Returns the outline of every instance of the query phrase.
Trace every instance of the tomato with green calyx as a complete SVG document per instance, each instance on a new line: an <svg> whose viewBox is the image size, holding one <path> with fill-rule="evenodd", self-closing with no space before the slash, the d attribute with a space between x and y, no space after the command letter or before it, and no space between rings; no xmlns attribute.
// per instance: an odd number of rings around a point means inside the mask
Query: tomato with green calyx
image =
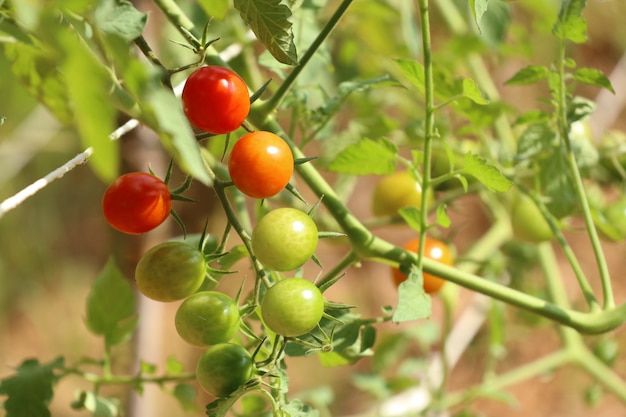
<svg viewBox="0 0 626 417"><path fill-rule="evenodd" d="M291 149L283 139L273 133L264 131L257 131L246 134L236 142L231 152L228 164L230 176L235 186L243 193L250 197L257 198L269 198L279 193L290 181L294 168L294 159Z"/></svg>
<svg viewBox="0 0 626 417"><path fill-rule="evenodd" d="M171 241L159 244L148 250L140 259L135 270L135 278L138 290L147 297L157 301L169 302L183 299L196 292L202 284L206 275L207 266L204 256L198 249L183 242Z"/></svg>
<svg viewBox="0 0 626 417"><path fill-rule="evenodd" d="M219 343L208 348L200 357L196 366L196 379L205 392L219 398L227 397L252 378L254 371L254 363L249 353L242 346L230 343Z"/></svg>
<svg viewBox="0 0 626 417"><path fill-rule="evenodd" d="M215 134L223 134L231 132L240 127L248 115L250 108L250 100L247 86L241 77L231 70L220 66L204 66L193 72L186 80L181 97L184 111L191 124L204 131Z"/></svg>
<svg viewBox="0 0 626 417"><path fill-rule="evenodd" d="M511 223L514 236L520 240L531 243L537 243L550 240L555 236L548 222L543 215L541 211L531 198L524 194L514 190L511 202Z"/></svg>
<svg viewBox="0 0 626 417"><path fill-rule="evenodd" d="M264 295L261 304L261 314L264 322L270 330L277 334L287 337L296 337L307 333L316 327L324 314L324 299L322 293L314 283L302 278L285 278L271 286Z"/></svg>
<svg viewBox="0 0 626 417"><path fill-rule="evenodd" d="M433 260L448 266L453 266L453 256L447 244L431 236L426 236L423 257ZM446 282L440 277L423 271L423 285L425 293L433 294L438 292ZM399 268L392 268L392 276L394 283L398 286L407 279L408 275ZM407 242L402 248L412 252L417 253L420 246L419 236Z"/></svg>
<svg viewBox="0 0 626 417"><path fill-rule="evenodd" d="M175 315L175 327L181 338L192 345L201 346L206 346L230 341L236 334L239 328L240 318L238 307L234 300L227 295L216 291L200 291L186 298L178 308Z"/></svg>
<svg viewBox="0 0 626 417"><path fill-rule="evenodd" d="M388 216L397 215L400 209L406 207L414 207L421 208L423 194L421 184L418 182L410 171L398 171L380 180L375 186L372 198L372 211L375 216ZM429 191L426 195L428 206L432 199L432 193Z"/></svg>
<svg viewBox="0 0 626 417"><path fill-rule="evenodd" d="M106 190L102 200L102 208L105 219L114 229L127 234L140 234L145 233L155 228L165 221L171 212L171 194L166 184L156 176L143 172L131 172L118 177Z"/></svg>
<svg viewBox="0 0 626 417"><path fill-rule="evenodd" d="M251 243L254 254L261 263L268 268L278 271L289 271L300 267L314 254L318 243L318 229L311 217L298 209L290 208L279 208L271 211L261 218L254 229L251 238Z"/></svg>

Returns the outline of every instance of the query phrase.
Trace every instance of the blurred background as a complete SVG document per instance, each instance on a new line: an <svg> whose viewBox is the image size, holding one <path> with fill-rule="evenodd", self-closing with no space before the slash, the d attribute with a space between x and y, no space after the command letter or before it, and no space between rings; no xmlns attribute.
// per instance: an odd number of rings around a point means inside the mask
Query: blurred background
<svg viewBox="0 0 626 417"><path fill-rule="evenodd" d="M85 164L51 184L0 219L0 378L5 377L26 358L37 357L44 363L63 355L70 364L85 356L98 357L102 352L101 340L89 333L83 323L85 302L90 286L110 256L114 256L131 283L136 260L148 247L180 233L172 220L144 236L123 236L109 227L101 214L100 201L106 187ZM6 119L0 127L0 202L84 151L75 131L60 124L28 94L14 77L4 54L0 54L0 115ZM607 393L595 407L584 400L592 384L590 377L568 366L545 376L515 385L509 390L516 401L480 400L472 407L487 416L520 416L552 417L613 416L626 414L626 405ZM129 372L136 370L138 358L161 366L172 354L192 369L201 351L188 346L175 334L173 318L177 303L164 305L137 296L140 319L140 335L129 346L116 348L115 368ZM324 387L333 386L334 396L328 415L355 415L370 410L377 399L354 386L354 374L371 372L372 363L367 359L346 368L322 368L316 356L288 360L292 387L289 395L320 399L331 395ZM510 56L487 62L499 86L523 65L551 63L555 44L546 41L558 2L524 1L510 3L515 23L511 28ZM570 53L579 65L597 68L611 75L626 52L626 3L621 0L589 0L586 12L590 43L578 46ZM358 310L364 317L378 315L382 306L395 305L397 295L386 266L364 261L360 268L352 268L327 297L359 306ZM506 335L503 370L555 350L559 345L558 335L551 324L507 308ZM367 1L355 6L355 11L336 31L337 44L347 45L355 32L361 39L359 57L348 55L348 46L344 50L354 72L377 74L376 55L401 53L393 44L370 38L367 33L374 20L388 24L401 16L397 9L383 9L390 14L372 16ZM149 163L162 176L168 160L155 137L141 127L122 139L123 171L146 170ZM210 232L221 234L225 221L211 191L195 185L189 194L199 202L175 206L191 232L199 231L208 216ZM456 225L460 225L454 238L455 249L460 253L488 228L488 220L479 204L467 197L450 213ZM483 331L475 337L448 380L452 390L477 382L489 347L489 335ZM112 388L112 392L130 401L132 417L186 415L173 398L152 386L140 397ZM616 96L595 112L592 128L626 130L624 69ZM626 285L622 276L626 266L626 242L604 243L619 303L626 299ZM69 408L75 392L84 387L78 378L67 377L59 384L51 410L54 417L89 415ZM371 218L370 197L377 177L360 177L348 204L361 219ZM504 100L520 111L534 108L543 91L534 87L501 88ZM594 262L586 240L573 232L571 243L595 283ZM347 251L341 244L323 241L317 254L324 263L331 265ZM433 317L416 325L425 335L436 334L441 322L441 301L433 299ZM378 229L380 235L399 245L413 235L407 227L395 226ZM444 45L449 34L437 12L433 13L435 45ZM160 43L171 34L161 32L157 12L153 10L149 28ZM460 288L456 314L460 316L474 295ZM379 328L380 334L394 335L406 327L383 323ZM235 295L238 279L220 284L225 292ZM626 361L618 357L614 369L626 378ZM614 333L621 349L626 348L626 336L621 329ZM407 354L428 360L418 343ZM136 2L139 10L150 11L154 6L149 2ZM596 99L597 89L582 89L590 99ZM240 274L250 274L247 263L237 265ZM307 265L307 272L314 276L320 271L315 265ZM200 416L207 398L201 397L197 400ZM573 285L567 265L563 263L564 274ZM612 114L611 121L602 120L601 115Z"/></svg>

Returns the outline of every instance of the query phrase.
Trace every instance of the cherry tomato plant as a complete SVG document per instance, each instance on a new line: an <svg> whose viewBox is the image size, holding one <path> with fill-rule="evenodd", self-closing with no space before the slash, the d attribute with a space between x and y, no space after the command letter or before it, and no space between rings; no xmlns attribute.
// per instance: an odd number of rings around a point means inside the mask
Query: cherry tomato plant
<svg viewBox="0 0 626 417"><path fill-rule="evenodd" d="M105 226L85 233L84 253L99 247L98 272L88 288L81 320L103 346L84 353L56 352L54 360L29 357L0 373L0 397L6 417L64 415L56 401L57 388L81 380L70 406L97 416L200 414L214 416L421 415L481 416L483 403L504 403L497 415L508 415L516 383L538 386L539 377L557 370L590 375L594 382L578 389L587 416L606 403L626 410L626 380L620 373L620 329L626 321L619 268L607 255L611 248L623 249L626 227L623 125L605 122L615 79L594 66L592 29L618 26L626 15L624 7L567 0L538 5L530 1L386 1L290 2L157 0L149 6L124 0L19 2L0 0L0 84L15 109L0 110L0 131L23 132L12 120L26 118L19 108L38 105L65 127L54 139L75 138L85 151L0 204L0 226L5 228L51 187L72 179L83 164L90 166L100 205L74 208L82 193L57 197L68 232L50 247L77 235L70 223L84 221ZM148 385L177 400L176 411L152 406ZM161 364L143 358L153 346L173 346ZM571 387L552 384L556 397L571 398ZM3 78L12 80L31 96L26 103ZM523 348L531 352L522 363L508 357ZM13 221L25 229L39 223L35 217ZM21 240L33 246L42 240L37 233ZM614 24L599 25L592 17L602 14ZM533 349L555 339L551 351ZM181 178L181 187L170 188L171 178ZM617 64L605 57L603 70ZM140 395L133 402L124 389ZM471 369L471 378L454 378ZM165 221L172 214L177 228Z"/></svg>

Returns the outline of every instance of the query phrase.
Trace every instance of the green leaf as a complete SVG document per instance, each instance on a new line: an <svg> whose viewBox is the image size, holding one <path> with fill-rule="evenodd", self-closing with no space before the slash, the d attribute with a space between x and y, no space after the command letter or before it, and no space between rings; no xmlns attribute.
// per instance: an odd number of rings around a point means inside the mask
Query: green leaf
<svg viewBox="0 0 626 417"><path fill-rule="evenodd" d="M608 77L604 73L599 70L591 68L578 68L574 73L574 77L578 82L607 89L608 90L615 94L615 91Z"/></svg>
<svg viewBox="0 0 626 417"><path fill-rule="evenodd" d="M558 150L539 160L539 178L543 193L547 200L545 205L552 214L559 219L571 214L578 206L578 201L577 196L570 173L568 162L564 152L558 147Z"/></svg>
<svg viewBox="0 0 626 417"><path fill-rule="evenodd" d="M424 67L420 62L413 60L402 59L398 59L396 62L403 75L410 81L412 85L419 89L421 91L423 91L425 87L425 80Z"/></svg>
<svg viewBox="0 0 626 417"><path fill-rule="evenodd" d="M93 285L87 299L86 314L86 325L93 333L104 336L106 345L111 346L128 340L136 326L138 318L135 314L135 294L130 284L125 278L111 258L100 273Z"/></svg>
<svg viewBox="0 0 626 417"><path fill-rule="evenodd" d="M563 0L561 3L561 8L559 12L558 18L553 28L553 34L563 40L569 40L575 43L584 43L587 39L587 26L586 22L582 16L582 12L586 4L586 0Z"/></svg>
<svg viewBox="0 0 626 417"><path fill-rule="evenodd" d="M167 359L166 364L166 372L171 375L179 375L183 373L185 368L184 364L173 356L174 355L170 355Z"/></svg>
<svg viewBox="0 0 626 417"><path fill-rule="evenodd" d="M474 21L480 32L480 22L483 15L487 10L489 0L469 0L470 7Z"/></svg>
<svg viewBox="0 0 626 417"><path fill-rule="evenodd" d="M198 410L196 404L197 392L195 388L188 384L181 384L176 385L173 390L172 394L178 401L181 406L185 412L190 413L196 414Z"/></svg>
<svg viewBox="0 0 626 417"><path fill-rule="evenodd" d="M16 370L17 373L4 379L0 382L0 395L5 395L8 397L3 405L7 417L51 417L48 407L53 397L54 392L53 387L59 377L54 374L54 370L63 368L64 364L64 359L60 357L46 364L42 364L36 359L26 359Z"/></svg>
<svg viewBox="0 0 626 417"><path fill-rule="evenodd" d="M475 177L477 179L488 188L493 191L505 192L510 188L512 184L501 172L496 166L490 164L483 158L475 154L467 153L464 158L464 172Z"/></svg>
<svg viewBox="0 0 626 417"><path fill-rule="evenodd" d="M447 214L446 206L443 204L439 205L438 205L436 213L436 223L440 226L446 228L450 227L451 223L451 220Z"/></svg>
<svg viewBox="0 0 626 417"><path fill-rule="evenodd" d="M490 103L488 100L484 98L482 94L473 80L469 78L464 78L462 81L462 95L476 103L482 105Z"/></svg>
<svg viewBox="0 0 626 417"><path fill-rule="evenodd" d="M199 0L198 3L207 14L219 20L223 20L225 18L230 7L230 0Z"/></svg>
<svg viewBox="0 0 626 417"><path fill-rule="evenodd" d="M383 138L376 140L365 138L359 142L348 146L340 152L327 168L331 171L348 174L363 175L373 174L380 175L390 174L394 172L396 165L396 160L397 146L392 142Z"/></svg>
<svg viewBox="0 0 626 417"><path fill-rule="evenodd" d="M297 64L297 54L295 45L293 41L292 23L289 20L292 13L288 6L282 3L281 0L234 0L234 6L240 13L242 19L251 29L259 40L267 49L275 59L284 64L291 65Z"/></svg>
<svg viewBox="0 0 626 417"><path fill-rule="evenodd" d="M145 27L147 20L147 14L139 11L129 1L123 0L101 0L99 3L94 15L95 24L103 32L116 35L129 42L135 39L141 35Z"/></svg>
<svg viewBox="0 0 626 417"><path fill-rule="evenodd" d="M423 278L422 271L415 265L411 265L411 269L407 279L400 284L398 288L398 303L392 317L393 323L398 323L426 318L430 317L431 313L431 299L429 295L425 293L423 286Z"/></svg>
<svg viewBox="0 0 626 417"><path fill-rule="evenodd" d="M11 64L11 70L18 80L26 87L26 91L51 111L53 115L63 123L70 124L72 119L72 112L68 103L66 87L60 74L54 53L39 45L16 43L7 43L3 45L6 57Z"/></svg>
<svg viewBox="0 0 626 417"><path fill-rule="evenodd" d="M67 54L62 67L66 82L68 98L72 104L73 114L73 120L79 132L84 147L92 147L94 151L90 161L90 165L103 182L108 183L113 181L119 172L119 142L109 140L108 135L114 130L117 113L110 100L102 100L109 95L112 82L109 71L96 60L93 54L84 47L82 43L78 42L74 33L67 31L59 35L59 42L63 47Z"/></svg>
<svg viewBox="0 0 626 417"><path fill-rule="evenodd" d="M505 82L505 85L523 85L535 83L543 79L547 78L550 72L548 68L544 66L531 65L521 69L515 74Z"/></svg>
<svg viewBox="0 0 626 417"><path fill-rule="evenodd" d="M116 417L119 415L120 407L120 401L116 398L109 398L100 396L91 392L85 391L83 403L84 408L91 412L94 417Z"/></svg>
<svg viewBox="0 0 626 417"><path fill-rule="evenodd" d="M546 150L553 147L557 142L557 136L553 129L546 123L539 123L528 126L521 135L518 144L516 158L522 161L533 157L540 154Z"/></svg>
<svg viewBox="0 0 626 417"><path fill-rule="evenodd" d="M398 212L403 219L404 219L408 226L415 230L419 232L422 230L421 223L421 211L416 207L403 207Z"/></svg>
<svg viewBox="0 0 626 417"><path fill-rule="evenodd" d="M161 139L164 144L176 158L179 164L186 172L206 185L211 186L212 180L208 174L203 162L197 141L187 119L184 115L181 108L179 100L170 92L161 87L148 93L146 99L152 109L153 113L150 123L151 127L158 133Z"/></svg>

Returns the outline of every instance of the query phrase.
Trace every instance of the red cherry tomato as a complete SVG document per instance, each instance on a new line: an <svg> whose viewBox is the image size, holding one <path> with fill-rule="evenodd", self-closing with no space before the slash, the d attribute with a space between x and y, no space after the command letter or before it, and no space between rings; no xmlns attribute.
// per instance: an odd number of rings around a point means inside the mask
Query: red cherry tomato
<svg viewBox="0 0 626 417"><path fill-rule="evenodd" d="M247 86L241 77L234 72L226 68L217 66L205 66L192 73L186 81L182 94L183 109L190 122L198 128L210 133L219 134L229 133L239 128L248 115L250 108L250 100Z"/></svg>
<svg viewBox="0 0 626 417"><path fill-rule="evenodd" d="M453 266L453 257L448 247L445 243L427 235L425 239L424 255L425 257L449 266ZM431 294L439 291L446 281L437 276L424 272L423 275L423 284L425 292ZM392 275L396 286L407 279L407 274L403 273L399 268L392 268ZM404 249L417 253L419 248L419 238L415 238L404 245Z"/></svg>
<svg viewBox="0 0 626 417"><path fill-rule="evenodd" d="M285 141L273 133L264 131L257 131L245 135L238 140L232 150L228 165L231 178L235 186L243 193L254 198L268 198L277 194L288 184L294 169L294 159L291 150Z"/></svg>
<svg viewBox="0 0 626 417"><path fill-rule="evenodd" d="M171 196L168 187L162 180L151 174L142 172L133 172L121 176L110 185L105 192L102 202L103 214L110 225L117 230L129 234L142 234L155 228L165 221L171 210Z"/></svg>

